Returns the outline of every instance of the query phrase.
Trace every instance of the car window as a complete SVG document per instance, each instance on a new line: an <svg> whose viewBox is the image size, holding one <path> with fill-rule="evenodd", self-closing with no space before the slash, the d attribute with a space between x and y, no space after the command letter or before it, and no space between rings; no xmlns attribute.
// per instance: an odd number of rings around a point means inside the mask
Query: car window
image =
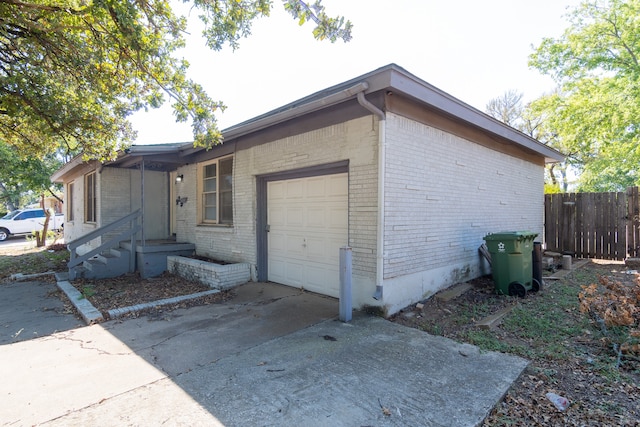
<svg viewBox="0 0 640 427"><path fill-rule="evenodd" d="M16 216L20 211L19 210L15 210L13 211L8 213L0 219L6 220L9 220Z"/></svg>

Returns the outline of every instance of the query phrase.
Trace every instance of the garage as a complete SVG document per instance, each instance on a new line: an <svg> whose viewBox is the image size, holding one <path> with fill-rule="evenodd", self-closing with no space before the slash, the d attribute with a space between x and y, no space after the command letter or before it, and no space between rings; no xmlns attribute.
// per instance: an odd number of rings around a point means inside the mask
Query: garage
<svg viewBox="0 0 640 427"><path fill-rule="evenodd" d="M348 244L348 173L342 173L267 182L268 280L275 282L335 297L339 295L339 248Z"/></svg>

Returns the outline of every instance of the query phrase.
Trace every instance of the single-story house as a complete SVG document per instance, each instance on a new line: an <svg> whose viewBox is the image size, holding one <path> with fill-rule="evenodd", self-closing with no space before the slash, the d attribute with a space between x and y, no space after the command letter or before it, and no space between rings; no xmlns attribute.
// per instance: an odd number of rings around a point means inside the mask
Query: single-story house
<svg viewBox="0 0 640 427"><path fill-rule="evenodd" d="M271 281L337 297L339 290L339 248L351 247L353 299L354 307L379 306L389 315L450 285L488 273L488 266L477 251L487 233L514 230L543 231L544 163L562 161L561 153L502 123L429 84L393 63L361 76L313 94L223 131L224 143L209 150L194 148L192 143L132 146L115 161L102 164L75 159L55 173L52 180L64 183L67 203L66 241L74 240L140 208L144 240L171 238L194 246L196 254L234 263L249 263L253 281ZM90 240L84 250L89 251L98 244Z"/></svg>

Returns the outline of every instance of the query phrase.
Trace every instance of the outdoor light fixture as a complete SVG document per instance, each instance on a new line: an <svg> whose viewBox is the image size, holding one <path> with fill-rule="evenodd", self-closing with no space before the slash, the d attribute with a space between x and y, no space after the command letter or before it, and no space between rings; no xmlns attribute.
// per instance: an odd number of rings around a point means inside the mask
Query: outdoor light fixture
<svg viewBox="0 0 640 427"><path fill-rule="evenodd" d="M181 197L179 195L176 199L176 205L179 205L181 208L188 200L188 198L186 197Z"/></svg>
<svg viewBox="0 0 640 427"><path fill-rule="evenodd" d="M175 182L178 183L182 182L184 178L184 175L182 174L178 175L177 175L175 179Z"/></svg>

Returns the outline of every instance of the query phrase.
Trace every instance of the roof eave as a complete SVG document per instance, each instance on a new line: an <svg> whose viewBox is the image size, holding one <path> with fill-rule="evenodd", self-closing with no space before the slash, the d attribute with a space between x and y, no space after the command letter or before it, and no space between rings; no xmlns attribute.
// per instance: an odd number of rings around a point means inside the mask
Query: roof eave
<svg viewBox="0 0 640 427"><path fill-rule="evenodd" d="M511 127L467 104L398 67L390 70L389 90L400 92L450 116L488 132L514 142L528 150L544 156L546 163L551 163L564 161L565 157L562 153Z"/></svg>
<svg viewBox="0 0 640 427"><path fill-rule="evenodd" d="M565 157L561 153L514 129L422 80L395 64L391 64L284 106L278 109L226 129L222 131L224 139L234 139L332 106L356 98L358 91L366 94L382 91L390 91L403 94L447 115L488 132L511 141L526 149L544 157L546 163L561 162ZM310 99L308 103L300 102L305 99ZM193 148L190 153L198 150ZM317 96L326 93L324 97Z"/></svg>

